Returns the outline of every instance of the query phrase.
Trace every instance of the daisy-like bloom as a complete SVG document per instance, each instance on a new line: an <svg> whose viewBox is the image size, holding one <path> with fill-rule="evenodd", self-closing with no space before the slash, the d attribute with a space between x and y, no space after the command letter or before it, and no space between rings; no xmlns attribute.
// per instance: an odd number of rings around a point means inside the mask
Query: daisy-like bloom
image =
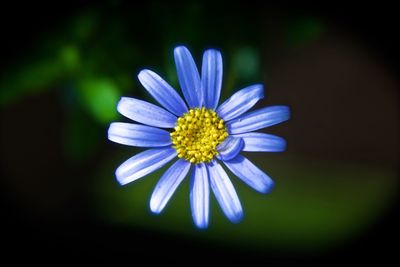
<svg viewBox="0 0 400 267"><path fill-rule="evenodd" d="M162 176L154 189L150 202L151 211L158 214L162 211L177 188L189 173L190 179L190 201L193 219L196 226L200 228L207 228L209 220L209 196L210 186L223 212L231 222L239 222L243 217L242 207L234 187L221 163L242 181L257 191L268 194L274 184L271 178L240 153L241 151L252 152L279 152L285 150L286 144L285 139L269 134L254 131L280 123L289 119L290 111L287 106L271 106L248 112L264 95L262 84L253 85L240 90L218 106L221 91L223 68L221 53L217 50L209 49L204 52L201 72L201 76L187 47L180 46L175 48L174 55L179 81L185 101L181 97L170 85L154 72L146 69L141 71L138 76L141 83L147 91L162 107L134 98L122 97L117 106L117 110L126 117L141 124L115 122L110 125L107 138L117 143L132 146L150 148L130 158L116 169L116 178L122 186L157 170L174 159L173 163Z"/></svg>

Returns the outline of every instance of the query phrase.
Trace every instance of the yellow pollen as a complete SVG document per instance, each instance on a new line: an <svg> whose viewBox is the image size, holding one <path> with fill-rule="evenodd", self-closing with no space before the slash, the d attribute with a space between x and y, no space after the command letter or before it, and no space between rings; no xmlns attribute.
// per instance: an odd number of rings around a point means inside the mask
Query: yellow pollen
<svg viewBox="0 0 400 267"><path fill-rule="evenodd" d="M195 108L190 110L178 118L174 131L170 133L173 146L176 150L179 158L183 158L188 161L195 164L211 161L218 153L216 149L217 145L221 143L228 135L228 133L223 120L218 116L216 112L210 109L202 108Z"/></svg>

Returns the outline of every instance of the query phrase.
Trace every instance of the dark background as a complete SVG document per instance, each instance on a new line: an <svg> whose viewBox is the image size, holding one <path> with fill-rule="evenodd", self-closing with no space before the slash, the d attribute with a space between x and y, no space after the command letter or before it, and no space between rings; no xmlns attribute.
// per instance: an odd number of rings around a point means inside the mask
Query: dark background
<svg viewBox="0 0 400 267"><path fill-rule="evenodd" d="M276 63L266 78L271 89L271 103L281 102L292 106L294 115L287 131L283 125L276 130L293 145L288 155L302 156L306 160L323 158L333 162L341 161L388 168L398 176L398 74L399 66L397 34L398 30L395 8L382 2L378 4L305 4L301 5L249 4L203 2L199 4L209 16L196 18L204 21L203 30L193 45L197 56L208 46L225 47L224 39L235 40L235 31L240 32L237 37L239 43L260 43L262 38L246 27L278 28L273 33L269 48L262 52L262 61L269 59ZM11 259L20 260L58 261L82 259L89 262L125 262L136 265L139 258L146 261L203 262L217 261L235 263L263 262L271 264L308 264L381 263L395 260L398 247L398 190L394 188L395 196L371 224L360 234L333 248L320 251L305 251L273 249L267 251L224 243L215 243L141 226L134 227L116 226L102 221L92 214L91 179L87 179L103 160L105 154L114 153L122 148L106 142L79 163L66 159L64 144L59 137L65 134L64 124L70 119L60 99L66 96L58 90L50 90L32 94L1 106L1 141L2 205L2 253ZM54 33L72 16L82 10L94 8L102 13L105 20L133 16L130 21L137 23L127 28L137 37L137 49L150 57L139 60L139 65L157 66L157 58L173 50L158 51L151 55L152 49L159 49L163 30L157 31L157 26L163 25L164 11L167 26L175 22L170 17L178 16L186 3L168 5L155 2L130 5L120 1L112 1L99 4L89 1L46 4L18 4L2 7L0 23L2 39L2 76L12 75L15 66L21 66L36 56L31 53L38 45L37 40ZM321 18L333 31L339 32L343 41L356 40L368 54L379 59L379 65L389 73L391 78L380 80L377 85L385 84L392 88L390 102L384 109L379 108L387 101L374 91L379 89L368 81L360 82L367 73L373 76L381 70L366 67L365 71L351 74L355 83L339 93L333 85L317 95L314 90L296 91L282 89L297 86L303 89L311 82L304 78L309 70L317 73L312 81L335 79L335 75L325 75L317 72L317 63L306 53L326 49L334 56L335 47L321 46L306 48L305 54L279 49L282 44L279 28L292 17L301 15ZM346 62L351 65L351 58L342 54L342 60L332 60L332 64L343 65L343 73L336 79L346 78ZM339 140L352 143L351 147L335 142L335 135L327 135L333 131L345 133L348 137ZM285 69L288 62L309 62L308 69ZM351 130L351 126L368 130L365 136ZM175 42L182 42L180 38L172 35L169 47ZM105 125L100 123L94 131L103 132ZM30 201L40 208L32 209L25 201ZM360 107L370 106L372 111L365 113ZM363 99L363 104L354 104L353 99ZM123 57L114 59L124 65ZM368 124L370 118L379 123L374 124ZM238 20L246 21L242 29ZM306 120L310 116L317 116L316 120ZM132 95L126 88L123 95ZM330 36L325 36L325 41L329 44ZM139 83L132 81L138 91ZM352 86L366 88L359 91ZM84 114L82 123L89 119ZM349 119L348 110L354 111ZM358 50L350 48L348 54ZM220 27L224 34L217 34ZM118 162L127 157L118 157ZM158 22L151 21L158 17ZM280 75L281 79L273 79Z"/></svg>

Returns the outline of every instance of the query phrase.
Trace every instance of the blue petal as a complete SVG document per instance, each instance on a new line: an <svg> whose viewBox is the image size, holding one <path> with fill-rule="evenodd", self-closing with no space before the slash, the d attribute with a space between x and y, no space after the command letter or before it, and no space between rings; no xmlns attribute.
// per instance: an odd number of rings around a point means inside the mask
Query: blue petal
<svg viewBox="0 0 400 267"><path fill-rule="evenodd" d="M274 183L272 179L262 171L258 168L250 161L246 158L241 155L237 155L234 159L228 161L224 161L225 165L239 178L251 187L258 191L262 193L268 193L273 187Z"/></svg>
<svg viewBox="0 0 400 267"><path fill-rule="evenodd" d="M237 154L241 152L244 145L243 141L239 136L239 138L231 136L228 136L221 144L217 146L217 150L219 154L216 157L220 160L228 160L234 158Z"/></svg>
<svg viewBox="0 0 400 267"><path fill-rule="evenodd" d="M256 104L258 100L262 99L264 96L264 89L262 84L256 84L242 89L234 94L222 104L218 107L217 112L218 114L223 120L228 121L233 119L239 116L244 113Z"/></svg>
<svg viewBox="0 0 400 267"><path fill-rule="evenodd" d="M280 123L289 119L290 115L290 109L286 106L272 106L260 109L247 113L233 120L226 123L227 129L230 134L236 134L249 132L264 128Z"/></svg>
<svg viewBox="0 0 400 267"><path fill-rule="evenodd" d="M114 142L122 144L131 146L144 147L159 147L166 146L171 144L171 140L169 132L161 129L143 125L127 123L115 122L110 125L108 132L108 139Z"/></svg>
<svg viewBox="0 0 400 267"><path fill-rule="evenodd" d="M252 152L283 152L286 148L286 141L282 138L274 135L263 133L251 132L253 133L246 133L235 135L231 135L235 137L239 137L243 139L244 143L243 151Z"/></svg>
<svg viewBox="0 0 400 267"><path fill-rule="evenodd" d="M222 58L221 54L218 50L210 49L205 51L203 55L202 70L201 80L204 96L204 106L211 109L215 110L218 104L220 96L222 82L223 68Z"/></svg>
<svg viewBox="0 0 400 267"><path fill-rule="evenodd" d="M192 56L187 48L183 46L175 47L174 54L175 60L179 82L184 96L190 108L201 107L203 95L202 94L200 76L197 68Z"/></svg>
<svg viewBox="0 0 400 267"><path fill-rule="evenodd" d="M165 110L157 106L147 102L133 98L126 97L122 97L117 106L117 110L123 115L133 120L147 125L164 128L174 128L177 120L177 117Z"/></svg>
<svg viewBox="0 0 400 267"><path fill-rule="evenodd" d="M190 198L192 214L193 220L197 227L202 229L207 228L209 220L209 185L207 169L204 163L194 165L194 169L191 176L191 185Z"/></svg>
<svg viewBox="0 0 400 267"><path fill-rule="evenodd" d="M175 115L180 116L184 113L188 111L187 106L177 92L165 81L157 74L150 70L143 70L139 73L138 78L144 87L163 107Z"/></svg>
<svg viewBox="0 0 400 267"><path fill-rule="evenodd" d="M140 178L162 167L176 156L176 149L170 147L164 148L150 149L137 154L126 161L119 166L116 171L116 175L117 179L121 185L124 185Z"/></svg>
<svg viewBox="0 0 400 267"><path fill-rule="evenodd" d="M234 188L228 176L221 166L215 161L207 164L210 179L211 187L218 202L223 211L226 216L231 222L236 223L240 221L243 217L243 212L241 204Z"/></svg>
<svg viewBox="0 0 400 267"><path fill-rule="evenodd" d="M191 166L190 162L183 159L180 159L174 163L163 175L158 182L155 188L151 197L150 204L151 211L157 214L161 212L179 185L187 174Z"/></svg>

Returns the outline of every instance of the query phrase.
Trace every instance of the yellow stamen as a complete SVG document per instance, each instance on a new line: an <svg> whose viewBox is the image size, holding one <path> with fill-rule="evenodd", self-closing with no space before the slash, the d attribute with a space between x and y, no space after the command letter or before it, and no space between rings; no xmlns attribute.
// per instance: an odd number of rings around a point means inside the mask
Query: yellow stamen
<svg viewBox="0 0 400 267"><path fill-rule="evenodd" d="M203 162L210 162L218 153L216 149L217 145L221 143L228 135L228 133L223 120L218 116L216 112L210 109L202 108L195 108L184 114L178 118L174 131L170 134L172 142L177 152L179 157L196 164Z"/></svg>

